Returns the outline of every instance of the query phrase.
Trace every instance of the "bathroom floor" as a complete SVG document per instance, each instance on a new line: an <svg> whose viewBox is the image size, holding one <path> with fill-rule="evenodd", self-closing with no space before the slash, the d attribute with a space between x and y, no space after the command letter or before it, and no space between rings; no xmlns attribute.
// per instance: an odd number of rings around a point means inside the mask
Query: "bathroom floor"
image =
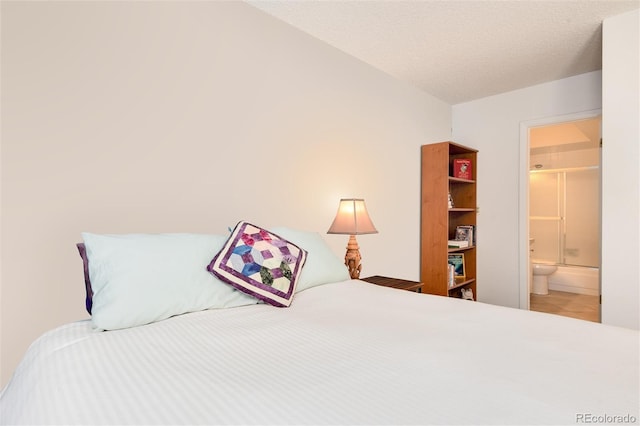
<svg viewBox="0 0 640 426"><path fill-rule="evenodd" d="M599 311L600 307L599 302L599 296L594 296L550 290L548 295L542 295L530 294L530 310L560 315L596 322L600 322L600 318Z"/></svg>

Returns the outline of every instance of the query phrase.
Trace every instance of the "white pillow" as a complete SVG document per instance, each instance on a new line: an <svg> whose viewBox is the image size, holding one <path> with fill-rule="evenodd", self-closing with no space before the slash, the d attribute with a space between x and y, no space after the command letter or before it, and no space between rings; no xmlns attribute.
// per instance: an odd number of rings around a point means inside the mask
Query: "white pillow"
<svg viewBox="0 0 640 426"><path fill-rule="evenodd" d="M237 290L210 274L206 268L211 259L222 247L226 240L224 236L199 234L141 234L101 235L82 233L89 264L89 271L93 292L92 321L96 328L106 330L126 328L151 323L180 314L213 308L221 308L255 304L256 299Z"/></svg>
<svg viewBox="0 0 640 426"><path fill-rule="evenodd" d="M332 250L318 233L314 232L296 230L284 227L274 227L269 230L278 235L305 249L308 253L305 265L301 273L296 289L296 293L312 287L324 284L349 280L350 276L347 268L344 263Z"/></svg>

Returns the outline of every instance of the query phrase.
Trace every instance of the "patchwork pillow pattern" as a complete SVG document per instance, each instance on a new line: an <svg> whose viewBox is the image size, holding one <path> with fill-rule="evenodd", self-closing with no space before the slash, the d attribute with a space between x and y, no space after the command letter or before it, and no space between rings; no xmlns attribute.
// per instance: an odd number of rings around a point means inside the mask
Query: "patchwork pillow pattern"
<svg viewBox="0 0 640 426"><path fill-rule="evenodd" d="M236 226L222 249L213 259L207 267L208 271L235 288L269 304L280 307L287 307L291 304L301 272L306 260L307 252L303 249L283 238L262 228L241 220Z"/></svg>

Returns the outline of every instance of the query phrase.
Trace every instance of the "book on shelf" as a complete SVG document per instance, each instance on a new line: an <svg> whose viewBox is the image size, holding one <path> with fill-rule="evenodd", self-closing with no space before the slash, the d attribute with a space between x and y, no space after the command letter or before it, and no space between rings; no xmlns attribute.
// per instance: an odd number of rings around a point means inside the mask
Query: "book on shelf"
<svg viewBox="0 0 640 426"><path fill-rule="evenodd" d="M471 159L453 159L453 177L472 180L472 163Z"/></svg>
<svg viewBox="0 0 640 426"><path fill-rule="evenodd" d="M448 287L450 288L454 287L456 283L455 278L455 269L454 265L450 264L448 264Z"/></svg>
<svg viewBox="0 0 640 426"><path fill-rule="evenodd" d="M469 241L465 240L449 240L448 243L448 248L466 248L470 246L470 245Z"/></svg>
<svg viewBox="0 0 640 426"><path fill-rule="evenodd" d="M474 225L460 225L456 227L456 231L454 239L457 240L467 241L469 246L474 246L476 242L476 231Z"/></svg>

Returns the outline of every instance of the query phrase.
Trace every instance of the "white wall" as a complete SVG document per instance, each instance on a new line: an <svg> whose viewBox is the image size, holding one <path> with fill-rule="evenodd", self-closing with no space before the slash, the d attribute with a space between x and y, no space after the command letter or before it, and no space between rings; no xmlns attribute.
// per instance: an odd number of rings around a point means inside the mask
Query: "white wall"
<svg viewBox="0 0 640 426"><path fill-rule="evenodd" d="M636 10L604 20L603 35L603 182L602 277L602 322L632 328L640 329L640 211L639 207L640 189L640 74L639 67L640 37L639 33L640 11Z"/></svg>
<svg viewBox="0 0 640 426"><path fill-rule="evenodd" d="M527 164L520 160L518 135L521 124L547 121L559 116L576 119L602 107L603 131L602 192L603 196L602 229L602 323L640 329L639 275L640 251L639 207L640 185L639 159L639 79L638 63L640 14L638 10L604 20L603 39L603 71L585 74L453 106L453 139L479 149L479 207L478 226L481 239L478 252L478 296L481 301L515 307L522 306L527 294L519 294L520 282L528 274L518 256L528 248L527 235L519 236L517 220L527 212L518 202L518 188ZM620 246L620 237L626 238L624 248Z"/></svg>
<svg viewBox="0 0 640 426"><path fill-rule="evenodd" d="M2 2L2 165L1 380L4 385L30 342L44 331L65 322L86 318L81 260L74 249L81 232L201 232L222 234L239 220L248 219L265 226L284 225L325 233L334 217L340 196L363 196L379 234L360 237L364 275L381 274L418 279L420 144L451 139L451 108L447 104L398 81L242 2ZM325 236L338 255L343 256L348 236Z"/></svg>
<svg viewBox="0 0 640 426"><path fill-rule="evenodd" d="M528 248L528 236L520 236L520 216L526 221L528 212L519 206L521 179L528 174L528 163L521 164L520 149L520 124L525 122L597 109L601 107L601 72L593 72L573 77L542 84L453 106L453 140L478 149L478 238L479 242L477 255L478 299L484 302L513 307L520 307L520 278L528 276L527 268L520 268L520 253L522 247Z"/></svg>

